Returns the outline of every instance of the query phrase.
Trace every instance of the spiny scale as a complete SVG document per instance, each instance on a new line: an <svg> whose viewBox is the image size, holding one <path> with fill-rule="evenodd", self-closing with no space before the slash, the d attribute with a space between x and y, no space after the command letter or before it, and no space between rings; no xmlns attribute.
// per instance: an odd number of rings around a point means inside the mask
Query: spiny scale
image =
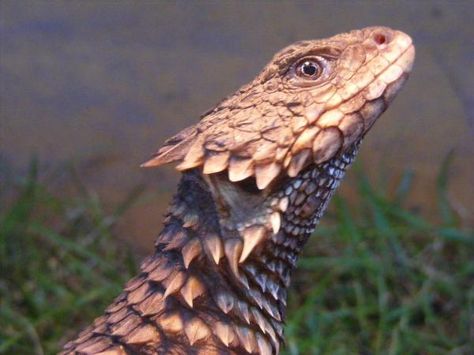
<svg viewBox="0 0 474 355"><path fill-rule="evenodd" d="M323 214L347 167L354 159L362 139L401 88L411 69L414 57L414 48L408 35L383 27L372 27L335 36L327 39L299 42L280 51L254 80L207 112L197 124L184 130L168 140L152 159L143 165L149 167L174 162L183 174L176 194L164 222L164 227L155 244L156 252L143 262L138 275L128 283L110 307L74 340L66 344L62 354L264 354L278 354L283 340L283 329L290 276L302 248ZM305 77L298 65L304 60L319 66L318 77Z"/></svg>

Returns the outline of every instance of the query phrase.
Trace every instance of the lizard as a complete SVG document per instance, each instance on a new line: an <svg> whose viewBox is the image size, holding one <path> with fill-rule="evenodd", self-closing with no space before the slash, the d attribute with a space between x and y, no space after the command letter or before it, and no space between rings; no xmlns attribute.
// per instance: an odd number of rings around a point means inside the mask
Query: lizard
<svg viewBox="0 0 474 355"><path fill-rule="evenodd" d="M130 280L102 316L64 346L61 354L99 354L104 355L139 354L278 354L284 341L283 330L290 279L300 252L325 211L331 197L357 154L362 139L398 93L412 69L415 51L411 38L403 32L385 27L368 27L324 39L300 41L280 50L254 79L201 116L199 121L168 140L143 166L152 168L173 162L182 174L177 190L164 220L164 226L156 241L154 253L143 261L137 276Z"/></svg>

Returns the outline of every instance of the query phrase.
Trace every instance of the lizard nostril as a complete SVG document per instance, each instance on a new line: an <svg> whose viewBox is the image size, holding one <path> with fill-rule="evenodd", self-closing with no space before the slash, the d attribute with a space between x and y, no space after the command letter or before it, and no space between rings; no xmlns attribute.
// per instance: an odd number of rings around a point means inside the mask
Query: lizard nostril
<svg viewBox="0 0 474 355"><path fill-rule="evenodd" d="M383 32L377 32L373 34L373 39L376 44L380 46L388 44L390 42L390 38L389 35Z"/></svg>

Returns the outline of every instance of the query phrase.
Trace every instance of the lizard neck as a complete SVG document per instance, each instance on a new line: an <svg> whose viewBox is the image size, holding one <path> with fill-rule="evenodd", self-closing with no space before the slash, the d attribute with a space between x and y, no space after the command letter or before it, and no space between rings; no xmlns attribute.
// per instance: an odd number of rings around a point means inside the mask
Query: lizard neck
<svg viewBox="0 0 474 355"><path fill-rule="evenodd" d="M91 326L82 332L78 338L65 346L64 352L94 353L111 349L135 353L218 354L278 354L283 338L283 327L290 276L301 250L320 219L333 192L356 153L357 144L353 150L320 166L303 171L297 177L282 183L277 191L249 197L244 190L235 191L225 184L209 181L197 169L184 174L165 220L165 225L155 244L156 252L142 263L138 276L128 282L122 293Z"/></svg>
<svg viewBox="0 0 474 355"><path fill-rule="evenodd" d="M283 340L283 329L287 300L287 289L290 283L290 275L296 264L299 253L321 218L333 193L343 176L346 168L353 161L358 147L358 143L348 153L333 159L322 165L305 170L296 177L283 183L277 192L265 194L254 198L254 203L248 203L250 197L243 191L230 191L205 177L197 170L184 174L166 220L165 226L156 243L155 262L165 258L172 263L177 276L163 283L165 295L173 299L167 311L173 313L174 306L180 315L190 312L203 321L204 335L217 337L219 344L250 352L260 349L263 354L265 349L278 353L280 344Z"/></svg>

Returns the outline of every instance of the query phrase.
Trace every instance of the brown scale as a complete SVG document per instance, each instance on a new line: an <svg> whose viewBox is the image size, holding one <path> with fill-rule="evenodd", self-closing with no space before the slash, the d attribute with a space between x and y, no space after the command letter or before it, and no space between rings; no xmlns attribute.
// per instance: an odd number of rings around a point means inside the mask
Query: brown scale
<svg viewBox="0 0 474 355"><path fill-rule="evenodd" d="M277 354L284 341L283 333L288 287L300 252L322 216L331 197L357 153L359 143L398 92L409 73L414 59L414 48L407 34L383 27L372 27L320 40L298 42L280 51L255 79L202 115L200 121L169 139L145 166L152 167L175 161L183 175L155 245L155 253L142 262L138 275L126 284L123 291L98 319L63 347L62 354Z"/></svg>

